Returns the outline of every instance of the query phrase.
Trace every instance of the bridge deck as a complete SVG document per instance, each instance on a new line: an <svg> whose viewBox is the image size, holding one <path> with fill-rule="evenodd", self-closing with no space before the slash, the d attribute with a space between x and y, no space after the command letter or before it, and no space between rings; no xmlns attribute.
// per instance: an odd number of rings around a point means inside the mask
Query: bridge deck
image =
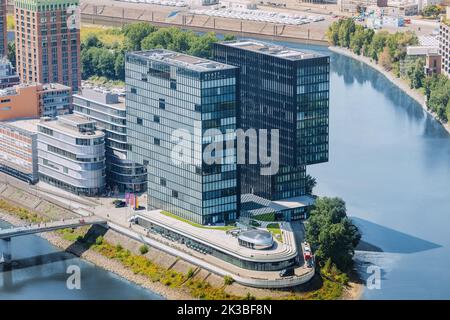
<svg viewBox="0 0 450 320"><path fill-rule="evenodd" d="M81 227L85 225L102 224L107 224L107 221L96 217L87 217L85 218L80 218L49 222L9 228L0 230L0 239L4 239L31 234L40 233L58 230L60 229Z"/></svg>

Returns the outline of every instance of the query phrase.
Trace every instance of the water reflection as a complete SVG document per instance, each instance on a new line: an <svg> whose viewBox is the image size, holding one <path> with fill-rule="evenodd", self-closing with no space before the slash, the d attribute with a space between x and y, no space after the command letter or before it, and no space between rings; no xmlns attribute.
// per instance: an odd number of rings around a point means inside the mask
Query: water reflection
<svg viewBox="0 0 450 320"><path fill-rule="evenodd" d="M399 253L406 254L415 253L423 251L435 249L441 247L440 245L400 231L378 224L372 222L358 217L351 218L361 231L365 239L369 239L375 243L381 248L383 252L392 253Z"/></svg>

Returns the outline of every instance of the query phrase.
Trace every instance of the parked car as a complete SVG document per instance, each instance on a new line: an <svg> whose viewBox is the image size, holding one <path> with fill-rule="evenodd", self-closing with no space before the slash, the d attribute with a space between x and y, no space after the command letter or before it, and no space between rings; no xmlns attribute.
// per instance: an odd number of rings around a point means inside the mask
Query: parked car
<svg viewBox="0 0 450 320"><path fill-rule="evenodd" d="M122 208L127 206L126 202L124 201L119 200L115 202L114 203L115 208Z"/></svg>

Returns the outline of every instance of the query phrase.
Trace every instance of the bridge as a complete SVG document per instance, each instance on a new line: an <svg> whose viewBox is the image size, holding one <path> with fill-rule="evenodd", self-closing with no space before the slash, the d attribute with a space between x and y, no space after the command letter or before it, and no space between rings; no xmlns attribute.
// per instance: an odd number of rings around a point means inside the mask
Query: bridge
<svg viewBox="0 0 450 320"><path fill-rule="evenodd" d="M11 239L14 237L53 231L63 229L72 228L76 228L88 225L100 224L101 225L106 225L108 221L95 217L88 217L82 218L71 219L49 222L43 222L35 224L31 224L23 226L13 227L0 230L0 240L3 240L4 244L4 248L2 253L0 256L0 262L4 262L6 264L11 263L12 259L11 248Z"/></svg>

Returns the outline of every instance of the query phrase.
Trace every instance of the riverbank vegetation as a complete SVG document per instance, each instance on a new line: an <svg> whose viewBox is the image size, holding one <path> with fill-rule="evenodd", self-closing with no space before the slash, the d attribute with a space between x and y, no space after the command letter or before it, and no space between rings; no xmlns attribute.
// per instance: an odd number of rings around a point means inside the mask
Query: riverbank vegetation
<svg viewBox="0 0 450 320"><path fill-rule="evenodd" d="M305 226L306 232L306 238L313 250L316 259L316 263L321 267L321 274L326 277L340 283L345 284L349 281L346 273L352 272L353 262L353 258L356 247L361 239L361 235L358 229L347 216L345 202L339 198L332 198L322 197L317 199L310 212L310 216Z"/></svg>
<svg viewBox="0 0 450 320"><path fill-rule="evenodd" d="M33 223L39 223L48 221L49 220L45 217L41 216L37 213L24 208L21 208L2 199L0 199L0 210L13 215L17 217L21 220L22 220Z"/></svg>
<svg viewBox="0 0 450 320"><path fill-rule="evenodd" d="M130 270L135 274L141 275L153 282L157 282L174 289L183 290L194 298L205 299L255 300L256 298L267 300L273 299L292 300L329 300L338 299L342 297L347 284L337 272L335 267L328 268L326 263L321 274L317 274L311 282L290 292L283 293L275 291L273 296L268 292L267 296L257 295L245 290L228 290L236 283L232 277L224 277L222 285L212 284L206 280L195 277L196 271L191 268L185 273L179 271L168 269L150 260L146 255L149 249L146 245L141 245L135 253L120 244L113 244L109 242L101 235L97 235L99 231L92 231L88 225L77 229L65 229L54 232L61 238L82 248L89 249L107 258L117 261L125 268ZM48 218L38 212L34 213L28 209L18 207L10 202L0 199L0 210L11 216L17 217L28 222L44 222Z"/></svg>
<svg viewBox="0 0 450 320"><path fill-rule="evenodd" d="M405 32L388 33L387 31L375 31L354 23L353 19L342 19L331 24L327 32L328 41L331 45L346 48L350 50L354 53L368 58L380 65L388 72L392 72L396 77L401 78L407 81L412 89L415 89L425 95L427 108L435 114L437 119L443 122L447 122L450 118L450 80L446 77L442 75L427 76L424 71L425 65L425 60L423 56L407 56L406 51L406 47L411 46L418 45L418 39L415 33L409 31Z"/></svg>
<svg viewBox="0 0 450 320"><path fill-rule="evenodd" d="M81 53L82 79L88 79L93 77L124 81L125 76L124 67L124 58L125 52L161 48L205 58L210 58L212 54L212 44L218 40L215 33L198 34L192 31L186 31L175 27L165 28L159 28L145 22L140 22L127 25L121 28L109 28L94 26L83 26L81 29ZM225 36L226 41L234 38L232 36Z"/></svg>

